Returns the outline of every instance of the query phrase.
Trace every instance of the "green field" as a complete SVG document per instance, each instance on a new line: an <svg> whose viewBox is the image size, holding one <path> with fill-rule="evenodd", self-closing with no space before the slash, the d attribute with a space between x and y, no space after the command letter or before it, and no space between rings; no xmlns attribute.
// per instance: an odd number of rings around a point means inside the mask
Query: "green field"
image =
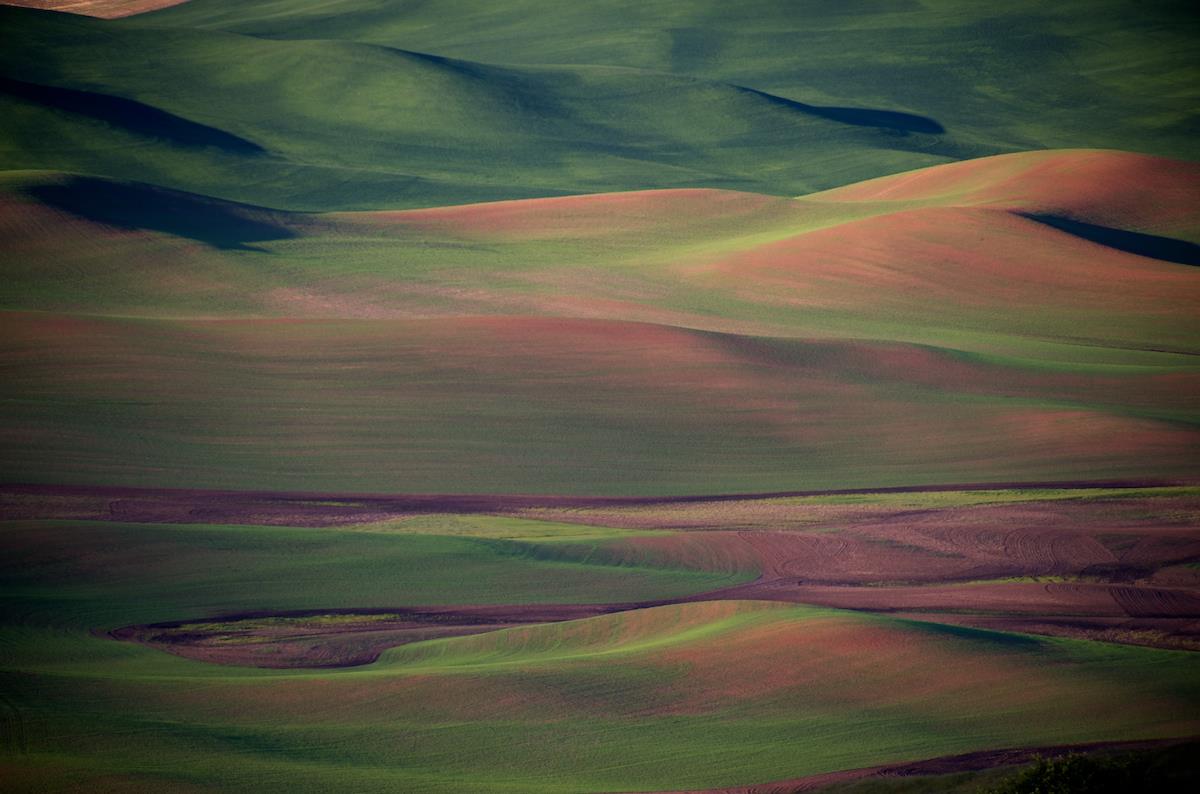
<svg viewBox="0 0 1200 794"><path fill-rule="evenodd" d="M70 604L78 624L107 630L121 625L237 611L281 611L329 607L548 602L563 603L635 602L705 591L753 578L754 571L709 572L619 565L596 553L596 539L540 541L275 527L38 522L4 525L6 556L5 589L19 618L26 600L37 602L52 594L64 607ZM610 530L610 539L628 534Z"/></svg>
<svg viewBox="0 0 1200 794"><path fill-rule="evenodd" d="M211 605L205 594L252 603L307 604L307 598L271 588L282 565L259 562L254 568L264 589L248 600L228 578L157 584L163 607L144 607L147 589L131 594L115 569L108 584L63 585L44 573L37 581L54 589L17 599L18 624L4 627L5 673L9 715L5 724L8 779L53 790L81 786L143 791L191 785L273 790L541 791L610 791L728 784L1000 746L1186 735L1196 730L1197 662L1193 654L950 629L929 624L751 601L697 604L406 646L368 667L310 672L220 668L90 636L84 627L163 614L169 605ZM378 592L370 566L331 559L325 573L365 579L364 585L336 582L308 589L325 604L365 603ZM490 577L486 597L520 598L522 585ZM265 533L242 527L239 546L253 552ZM414 582L408 592L445 593ZM49 618L61 622L52 629L32 626Z"/></svg>
<svg viewBox="0 0 1200 794"><path fill-rule="evenodd" d="M22 790L148 790L196 786L274 790L539 791L619 791L727 785L994 748L1194 735L1200 658L1192 653L997 632L797 605L749 601L705 601L408 645L388 652L374 664L342 670L269 670L202 663L107 638L102 632L133 623L204 618L233 612L529 602L588 603L675 597L750 580L756 573L621 554L621 547L645 533L488 516L450 515L340 529L61 521L0 523L0 584L5 594L0 634L5 700L5 775ZM928 504L1010 504L1014 498L995 493L981 497L943 495ZM886 510L896 499L885 496L873 500Z"/></svg>
<svg viewBox="0 0 1200 794"><path fill-rule="evenodd" d="M1200 736L1200 469L1200 65L1195 54L1200 14L1175 0L1038 2L707 0L197 0L114 20L0 4L0 789L16 791L651 792L747 786L898 763L1001 750ZM847 791L967 790L1003 777L997 773L851 783ZM116 7L101 0L67 10L102 14Z"/></svg>
<svg viewBox="0 0 1200 794"><path fill-rule="evenodd" d="M1197 448L1196 269L1157 249L1104 247L1025 216L1049 211L1184 244L1196 235L1193 168L1187 163L1110 152L1072 151L1013 155L936 168L798 199L719 191L639 192L392 213L284 214L146 186L50 174L12 173L6 180L14 261L0 293L1 352L9 373L0 389L13 443L0 457L0 470L9 481L256 489L450 493L699 494L992 481L1188 477ZM1116 180L1136 187L1096 198L1095 189Z"/></svg>
<svg viewBox="0 0 1200 794"><path fill-rule="evenodd" d="M671 534L478 515L421 515L336 529L67 521L11 521L0 524L0 659L3 667L5 772L17 789L147 791L215 786L220 789L410 791L624 791L727 785L996 748L1195 735L1200 658L1193 653L995 632L908 619L758 601L705 601L404 646L367 666L336 670L269 670L202 663L104 637L104 632L130 623L204 619L228 613L474 603L592 602L671 598L748 581L759 572L751 567L719 568L733 559L638 553L638 540L671 540ZM771 510L955 510L1063 503L1137 504L1188 497L1195 489L944 493L767 500Z"/></svg>
<svg viewBox="0 0 1200 794"><path fill-rule="evenodd" d="M789 4L767 0L732 9L720 2L589 3L578 8L544 0L515 3L241 2L237 0L196 0L158 13L109 22L0 7L0 69L10 81L86 93L27 96L20 86L5 85L0 165L9 169L46 168L141 180L237 200L296 209L392 208L627 189L704 186L793 195L922 166L1010 151L1084 146L1131 150L1190 159L1197 153L1192 121L1197 100L1196 19L1179 3L1019 2L997 9L946 2L901 6L868 2L854 14L832 3Z"/></svg>

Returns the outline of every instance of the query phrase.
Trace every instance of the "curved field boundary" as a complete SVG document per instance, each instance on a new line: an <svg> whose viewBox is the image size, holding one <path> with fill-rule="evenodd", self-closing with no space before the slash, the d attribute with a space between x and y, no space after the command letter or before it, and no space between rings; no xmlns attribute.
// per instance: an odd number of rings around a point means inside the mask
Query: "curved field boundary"
<svg viewBox="0 0 1200 794"><path fill-rule="evenodd" d="M294 526L339 526L410 513L497 513L541 507L558 508L621 507L729 502L829 496L1010 490L1054 490L1139 489L1198 485L1200 480L1166 479L992 482L750 493L624 497L500 494L391 494L209 490L201 489L164 489L88 485L0 484L0 520L49 519L61 518L149 523L215 523L286 524Z"/></svg>
<svg viewBox="0 0 1200 794"><path fill-rule="evenodd" d="M749 581L660 600L602 596L586 607L553 608L511 601L509 606L482 608L468 597L452 607L421 607L421 601L383 603L381 609L354 609L355 604L316 603L317 611L219 614L167 623L125 626L112 636L206 662L271 667L334 667L370 664L387 648L424 640L685 602L755 600L794 603L962 624L980 623L1008 630L1186 650L1200 648L1200 598L1190 564L1200 548L1186 521L1195 499L1185 496L1181 507L1136 508L1139 490L1172 483L1145 481L1055 483L1056 489L1085 497L1042 504L997 502L936 504L927 509L886 499L842 505L782 505L795 513L765 511L778 494L653 498L427 494L369 495L108 488L93 486L0 486L0 519L82 519L188 525L206 523L356 528L424 515L513 516L667 532L648 536L594 539L583 551L547 545L546 553L570 561L581 552L626 564L722 570L721 561L737 560ZM797 491L788 496L881 495L997 491L995 483L898 488ZM1118 506L1110 513L1085 509L1092 504ZM1028 483L1031 498L1049 485ZM1086 498L1091 489L1101 501Z"/></svg>
<svg viewBox="0 0 1200 794"><path fill-rule="evenodd" d="M665 794L792 794L819 790L831 785L869 778L899 778L971 772L1027 763L1038 757L1054 758L1070 754L1124 750L1135 750L1170 747L1197 741L1197 736L1192 738L1080 744L993 750L933 758L920 761L847 770L767 783L725 788L670 792Z"/></svg>
<svg viewBox="0 0 1200 794"><path fill-rule="evenodd" d="M144 13L182 4L188 0L0 0L0 5L7 5L90 16L107 19L126 17Z"/></svg>
<svg viewBox="0 0 1200 794"><path fill-rule="evenodd" d="M563 604L468 605L435 607L345 608L274 612L258 611L117 628L107 634L113 639L136 643L192 659L211 663L274 668L333 668L373 664L384 651L413 642L483 633L516 627L569 621L669 605L721 601L767 600L878 614L909 615L919 620L1046 635L1074 637L1194 651L1199 641L1186 627L1200 616L1200 598L1190 593L1151 588L1087 587L1090 598L1064 603L1052 597L1037 599L1031 591L1047 592L1051 586L1034 585L1013 596L966 593L966 599L954 600L955 591L962 595L962 587L903 588L845 587L781 589L773 579L682 597L639 602L577 605ZM1113 592L1122 591L1125 599L1172 605L1171 621L1136 619L1164 617L1160 613L1126 616Z"/></svg>
<svg viewBox="0 0 1200 794"><path fill-rule="evenodd" d="M137 643L187 658L210 663L274 668L335 668L359 666L374 663L384 651L407 643L482 633L520 626L589 618L633 608L626 605L587 605L529 604L510 606L363 608L272 612L256 611L198 620L127 626L107 632L112 639Z"/></svg>

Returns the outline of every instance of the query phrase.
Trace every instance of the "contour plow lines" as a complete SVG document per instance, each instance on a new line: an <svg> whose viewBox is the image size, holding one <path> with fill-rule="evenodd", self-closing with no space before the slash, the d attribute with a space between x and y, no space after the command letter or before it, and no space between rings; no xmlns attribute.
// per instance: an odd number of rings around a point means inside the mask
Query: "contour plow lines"
<svg viewBox="0 0 1200 794"><path fill-rule="evenodd" d="M486 623L516 623L640 609L657 604L762 599L874 612L924 615L936 620L1008 619L1012 629L1051 633L1118 628L1130 642L1176 646L1200 614L1195 589L1155 586L1157 569L1193 554L1175 531L1175 542L1141 546L1138 582L1104 582L1097 571L1110 571L1115 556L1098 538L1112 539L1103 524L1087 531L1078 528L1137 506L1141 526L1130 518L1122 519L1123 533L1159 532L1160 516L1181 515L1192 501L1164 488L1161 509L1105 489L1093 500L1084 489L1077 498L990 504L985 499L1014 499L1020 492L982 492L983 502L975 509L953 506L889 514L876 505L821 503L822 497L715 502L632 500L563 500L569 509L534 508L538 498L490 498L492 510L555 515L557 520L618 524L622 515L658 525L663 510L696 508L711 522L714 506L724 506L723 519L736 523L770 505L774 520L814 509L833 529L715 531L692 529L643 536L615 537L588 544L528 546L536 559L617 566L617 570L677 569L720 572L726 577L757 575L756 580L659 600L571 607L558 618L537 607L442 608L435 615L464 614L407 625L401 606L373 610L370 622L356 622L353 611L327 610L330 622L310 624L302 614L282 625L252 623L273 615L226 616L204 634L164 623L163 647L190 657L273 666L361 664L372 660L387 646L428 639L432 631L457 634L489 630ZM293 521L303 520L295 510L349 510L376 521L410 501L402 510L460 510L472 503L470 498L334 497L300 499L284 512ZM1031 510L1056 530L999 529ZM155 626L128 629L120 636L157 645ZM209 517L185 507L181 513L159 513L157 520ZM274 659L254 657L257 647L269 652L273 641L288 651ZM230 647L231 637L258 637L255 647ZM938 499L976 499L969 492L938 494ZM204 495L175 492L168 499L196 501ZM354 524L348 516L319 512L327 520ZM68 501L61 502L64 514L87 515ZM156 515L143 509L122 514L148 520ZM11 492L9 511L20 506L19 492ZM130 491L126 496L146 501L155 495ZM95 508L103 513L112 500L100 498ZM915 531L904 532L904 518L916 522ZM848 518L862 523L837 529Z"/></svg>
<svg viewBox="0 0 1200 794"><path fill-rule="evenodd" d="M1200 595L1193 591L1158 588L1138 587L1123 587L1113 586L1111 590L1112 596L1130 617L1173 617L1200 618Z"/></svg>
<svg viewBox="0 0 1200 794"><path fill-rule="evenodd" d="M741 531L738 535L752 545L758 554L765 578L796 578L802 582L825 583L878 581L968 579L988 576L1077 574L1095 566L1116 562L1116 556L1095 538L1085 533L1066 534L1059 530L947 528L913 531L888 523L881 526L835 532L773 531Z"/></svg>
<svg viewBox="0 0 1200 794"><path fill-rule="evenodd" d="M1093 536L1080 532L1068 534L1056 529L1017 528L1009 529L964 529L945 531L953 540L953 544L973 559L988 561L1002 571L1007 567L1014 572L1037 575L1048 575L1079 572L1090 566L1116 562L1116 556ZM1012 517L1012 521L1019 521L1020 517Z"/></svg>
<svg viewBox="0 0 1200 794"><path fill-rule="evenodd" d="M844 556L847 546L846 540L836 536L741 531L737 535L753 547L759 556L763 578L768 580L789 577L802 577L818 571L827 572L836 578L845 565Z"/></svg>
<svg viewBox="0 0 1200 794"><path fill-rule="evenodd" d="M788 580L798 584L859 584L885 580L938 580L962 569L962 562L950 559L948 555L931 555L919 547L894 542L886 538L864 536L847 531L806 533L802 531L744 531L739 534L756 549L760 557L764 580Z"/></svg>

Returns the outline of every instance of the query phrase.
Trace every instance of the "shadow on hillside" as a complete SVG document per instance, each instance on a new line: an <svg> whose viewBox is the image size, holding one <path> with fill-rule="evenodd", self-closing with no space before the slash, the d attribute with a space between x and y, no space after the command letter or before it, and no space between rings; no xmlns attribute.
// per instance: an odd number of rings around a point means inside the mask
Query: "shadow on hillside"
<svg viewBox="0 0 1200 794"><path fill-rule="evenodd" d="M877 128L905 134L910 133L943 134L947 130L933 118L903 112L879 109L815 106L749 88L742 87L741 90L755 95L772 103L805 113L848 125Z"/></svg>
<svg viewBox="0 0 1200 794"><path fill-rule="evenodd" d="M962 640L989 645L998 649L1026 652L1041 652L1046 646L1046 641L1040 637L1010 632L995 631L926 620L905 620L904 622L909 628L947 639Z"/></svg>
<svg viewBox="0 0 1200 794"><path fill-rule="evenodd" d="M1200 245L1182 240L1113 228L1074 220L1060 216L1045 214L1021 213L1023 217L1095 243L1140 256L1183 265L1200 266Z"/></svg>
<svg viewBox="0 0 1200 794"><path fill-rule="evenodd" d="M255 143L219 129L200 124L136 101L94 92L54 87L14 80L0 76L0 95L6 95L57 110L85 116L137 135L161 139L180 146L193 148L213 147L237 154L259 154L266 151Z"/></svg>
<svg viewBox="0 0 1200 794"><path fill-rule="evenodd" d="M246 243L295 237L294 232L271 221L264 211L251 207L146 185L114 182L90 177L72 177L62 183L38 185L25 189L28 194L50 206L93 222L121 229L155 231L196 240L221 249L254 250Z"/></svg>

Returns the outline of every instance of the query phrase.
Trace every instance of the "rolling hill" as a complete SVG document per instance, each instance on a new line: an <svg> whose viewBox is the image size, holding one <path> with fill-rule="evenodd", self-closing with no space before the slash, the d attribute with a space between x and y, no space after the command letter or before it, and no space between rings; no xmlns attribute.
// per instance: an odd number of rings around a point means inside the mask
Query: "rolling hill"
<svg viewBox="0 0 1200 794"><path fill-rule="evenodd" d="M658 191L530 200L402 212L298 214L240 205L140 184L41 172L9 175L5 201L11 251L21 254L2 293L9 447L5 476L26 481L354 491L665 494L1023 480L1179 477L1190 473L1197 449L1195 347L1200 276L1194 264L1196 174L1189 164L1108 151L1012 154L905 174L792 200L723 191Z"/></svg>
<svg viewBox="0 0 1200 794"><path fill-rule="evenodd" d="M56 584L58 596L83 607L72 614L56 607L62 623L53 635L34 627L6 635L6 678L21 683L13 703L26 722L6 726L26 750L9 764L10 781L65 787L87 783L135 791L209 785L232 788L253 784L266 790L457 791L619 791L724 785L784 778L843 767L1003 746L1186 735L1195 731L1195 654L956 628L930 623L752 601L687 604L413 644L389 652L374 665L344 670L231 670L82 634L77 627L95 625L97 607L110 619L146 612L145 591L105 585L103 562L88 550L102 538L90 542L68 546L70 559L45 564L15 608L31 607L28 621L50 606L36 588ZM273 598L295 601L294 581L269 556L267 547L288 532L202 528L168 533L167 537L224 537L249 552L262 583L285 585ZM162 579L154 589L172 601L232 597L230 582ZM326 563L326 572L343 565L354 588L365 561L349 555ZM30 582L30 574L5 567L6 585ZM311 543L339 543L327 531L309 530ZM148 528L116 526L106 532L135 532L149 540ZM22 535L40 545L52 537L26 528ZM77 594L98 588L104 596L76 602ZM376 551L410 538L379 538ZM373 555L373 578L385 559ZM93 535L80 526L60 530Z"/></svg>
<svg viewBox="0 0 1200 794"><path fill-rule="evenodd" d="M1092 146L1194 159L1195 62L1189 55L1194 18L1166 4L1134 12L1119 2L1099 13L1093 3L1056 5L1054 11L963 12L957 5L881 12L865 20L816 3L799 14L789 3L762 3L754 12L722 13L720 4L600 3L570 12L551 2L444 8L438 4L320 3L253 4L197 0L159 12L115 21L0 7L0 96L7 121L0 144L0 168L60 169L154 184L279 208L314 210L413 207L600 191L703 186L791 196L936 163L1026 149ZM904 61L894 43L926 52L924 36L955 44L932 59ZM1052 34L1083 16L1094 29L1072 36ZM859 53L893 53L876 61Z"/></svg>
<svg viewBox="0 0 1200 794"><path fill-rule="evenodd" d="M1082 746L1175 742L1200 735L1200 479L1200 69L1194 51L1200 16L1182 1L902 2L435 0L22 0L0 4L0 781L15 791L751 792L804 790L886 765L958 770Z"/></svg>

